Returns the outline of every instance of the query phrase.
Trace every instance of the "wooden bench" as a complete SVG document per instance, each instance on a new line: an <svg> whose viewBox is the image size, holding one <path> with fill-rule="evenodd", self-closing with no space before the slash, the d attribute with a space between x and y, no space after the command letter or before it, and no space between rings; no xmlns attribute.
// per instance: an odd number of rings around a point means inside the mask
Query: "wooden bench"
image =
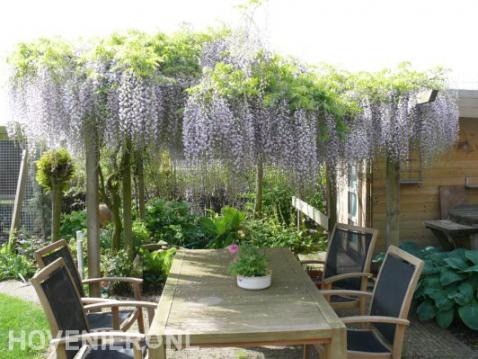
<svg viewBox="0 0 478 359"><path fill-rule="evenodd" d="M461 242L464 240L469 240L471 244L469 244L472 249L478 249L478 240L472 237L476 234L478 234L478 227L461 224L450 220L429 220L425 222L425 227L431 230L434 235L439 241L444 250L451 250L458 247L457 242Z"/></svg>

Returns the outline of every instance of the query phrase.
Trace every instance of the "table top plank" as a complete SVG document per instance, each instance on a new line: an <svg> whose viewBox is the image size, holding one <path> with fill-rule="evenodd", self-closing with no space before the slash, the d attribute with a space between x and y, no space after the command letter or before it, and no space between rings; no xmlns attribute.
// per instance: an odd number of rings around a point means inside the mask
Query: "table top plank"
<svg viewBox="0 0 478 359"><path fill-rule="evenodd" d="M226 342L231 339L248 341L297 339L302 340L332 336L336 330L344 330L344 325L304 271L289 249L266 249L266 253L272 272L272 287L258 291L247 291L236 286L235 279L227 274L227 267L233 257L225 250L184 250L178 251L165 286L150 333L152 335L189 335L198 343L204 341Z"/></svg>

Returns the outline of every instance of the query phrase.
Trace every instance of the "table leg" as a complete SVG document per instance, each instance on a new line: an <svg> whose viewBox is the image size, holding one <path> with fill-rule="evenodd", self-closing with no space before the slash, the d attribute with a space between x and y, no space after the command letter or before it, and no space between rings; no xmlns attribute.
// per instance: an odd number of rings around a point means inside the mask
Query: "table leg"
<svg viewBox="0 0 478 359"><path fill-rule="evenodd" d="M305 343L303 350L303 359L309 359L309 355L310 347L306 344Z"/></svg>
<svg viewBox="0 0 478 359"><path fill-rule="evenodd" d="M325 348L324 352L325 354L323 358L328 359L346 359L347 357L346 330L344 329L339 332L333 337L331 342L323 347Z"/></svg>
<svg viewBox="0 0 478 359"><path fill-rule="evenodd" d="M161 345L156 344L151 346L148 351L148 359L166 359L166 349L164 343L164 341L162 341Z"/></svg>

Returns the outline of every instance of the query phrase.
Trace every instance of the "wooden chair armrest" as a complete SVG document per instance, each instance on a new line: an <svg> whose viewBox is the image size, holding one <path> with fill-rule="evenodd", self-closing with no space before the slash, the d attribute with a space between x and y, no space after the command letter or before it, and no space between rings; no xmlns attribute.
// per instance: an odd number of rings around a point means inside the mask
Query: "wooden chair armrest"
<svg viewBox="0 0 478 359"><path fill-rule="evenodd" d="M333 295L346 296L367 297L371 298L373 294L369 292L354 290L338 290L332 289L334 290L320 290L320 293L327 296Z"/></svg>
<svg viewBox="0 0 478 359"><path fill-rule="evenodd" d="M344 324L359 323L385 323L392 324L409 326L410 324L409 320L401 318L392 317L384 316L351 316L349 317L342 317L341 319Z"/></svg>
<svg viewBox="0 0 478 359"><path fill-rule="evenodd" d="M94 297L82 297L81 300L82 303L85 304L92 304L100 302L109 302L113 301L113 299Z"/></svg>
<svg viewBox="0 0 478 359"><path fill-rule="evenodd" d="M148 319L150 324L153 319L155 310L158 305L158 303L142 301L129 301L131 300L121 301L113 300L106 302L100 302L84 306L84 309L88 311L106 308L111 308L113 315L117 317L119 315L118 308L121 307L134 307L139 309L146 308L148 313ZM119 323L119 318L113 318L116 319Z"/></svg>
<svg viewBox="0 0 478 359"><path fill-rule="evenodd" d="M119 300L110 300L110 301L94 303L95 304L86 305L84 308L89 310L100 309L107 307L135 307L140 308L140 307L156 309L159 303L143 301Z"/></svg>
<svg viewBox="0 0 478 359"><path fill-rule="evenodd" d="M357 272L350 272L352 273L347 273L335 275L324 279L322 281L323 284L327 284L336 282L342 280L352 278L357 278L361 277L372 278L374 274L369 273Z"/></svg>
<svg viewBox="0 0 478 359"><path fill-rule="evenodd" d="M299 262L303 265L310 264L325 264L325 260L315 259L313 260L302 260Z"/></svg>
<svg viewBox="0 0 478 359"><path fill-rule="evenodd" d="M100 278L91 278L83 280L82 281L83 284L87 284L96 283L104 281L111 282L124 282L134 284L141 284L143 283L143 279L139 278L129 277L104 277Z"/></svg>

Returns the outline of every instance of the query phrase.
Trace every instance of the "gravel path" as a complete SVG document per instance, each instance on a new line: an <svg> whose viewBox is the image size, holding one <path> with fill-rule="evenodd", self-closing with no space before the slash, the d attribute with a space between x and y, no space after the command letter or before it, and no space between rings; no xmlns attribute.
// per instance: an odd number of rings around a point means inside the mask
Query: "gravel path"
<svg viewBox="0 0 478 359"><path fill-rule="evenodd" d="M404 347L404 353L403 358L408 359L478 359L478 349L476 352L458 339L447 330L438 327L433 323L420 323L412 317L412 323L410 327L407 331ZM205 349L194 349L184 350L177 352L172 351L168 352L168 358L175 359L297 359L302 358L303 351L302 347L264 347L260 348L251 348L247 349L237 348ZM35 303L40 303L32 286L19 281L10 280L8 281L0 282L0 293L20 298ZM158 298L154 296L147 296L149 300L153 300L157 301ZM317 358L316 353L311 353L311 359Z"/></svg>
<svg viewBox="0 0 478 359"><path fill-rule="evenodd" d="M20 281L14 280L8 280L6 281L0 282L0 293L20 298L27 301L33 302L39 304L39 300L34 289L30 283L25 283Z"/></svg>

